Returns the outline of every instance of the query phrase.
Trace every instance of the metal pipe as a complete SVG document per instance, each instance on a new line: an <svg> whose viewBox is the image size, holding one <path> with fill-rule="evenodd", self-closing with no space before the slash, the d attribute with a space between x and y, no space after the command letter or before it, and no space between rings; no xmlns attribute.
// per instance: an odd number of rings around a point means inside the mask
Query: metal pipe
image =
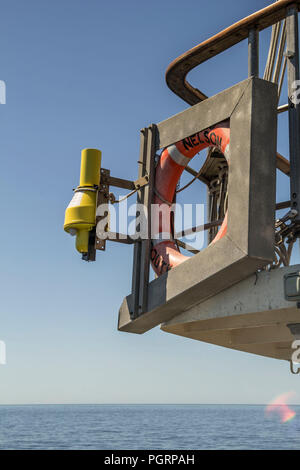
<svg viewBox="0 0 300 470"><path fill-rule="evenodd" d="M224 220L225 219L220 219L222 220L218 220L207 223L203 225L197 226L189 229L185 229L182 231L175 234L175 239L179 239L193 234L211 229L211 228L221 226Z"/></svg>
<svg viewBox="0 0 300 470"><path fill-rule="evenodd" d="M276 23L272 28L272 35L270 45L270 49L265 71L264 78L266 80L271 81L275 60L277 47L281 23Z"/></svg>
<svg viewBox="0 0 300 470"><path fill-rule="evenodd" d="M287 57L285 56L280 78L279 80L278 91L278 100L280 99L283 83L286 69L287 63Z"/></svg>
<svg viewBox="0 0 300 470"><path fill-rule="evenodd" d="M249 31L248 44L248 76L250 77L255 76L253 77L258 77L259 75L259 32L257 28L253 28Z"/></svg>
<svg viewBox="0 0 300 470"><path fill-rule="evenodd" d="M286 42L286 21L284 21L283 24L281 34L280 42L279 44L277 57L274 71L272 79L273 82L278 84L281 67L284 54L284 49Z"/></svg>
<svg viewBox="0 0 300 470"><path fill-rule="evenodd" d="M263 74L263 79L266 80L269 73L270 64L272 51L274 42L276 28L276 24L272 26L270 44L268 54L268 55L265 67L264 76Z"/></svg>
<svg viewBox="0 0 300 470"><path fill-rule="evenodd" d="M277 108L277 113L280 114L288 111L289 109L289 105L287 104L283 105L282 105Z"/></svg>

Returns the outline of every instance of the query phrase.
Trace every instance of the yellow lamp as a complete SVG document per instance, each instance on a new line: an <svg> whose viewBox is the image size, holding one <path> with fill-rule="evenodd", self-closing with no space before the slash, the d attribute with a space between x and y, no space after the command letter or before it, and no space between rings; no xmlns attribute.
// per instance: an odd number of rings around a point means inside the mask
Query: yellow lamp
<svg viewBox="0 0 300 470"><path fill-rule="evenodd" d="M98 186L100 182L101 156L101 151L96 149L83 149L81 155L80 185L74 190L74 195L66 210L65 215L64 230L72 235L76 235L76 249L81 253L88 253L89 232L96 226L96 212L98 192Z"/></svg>

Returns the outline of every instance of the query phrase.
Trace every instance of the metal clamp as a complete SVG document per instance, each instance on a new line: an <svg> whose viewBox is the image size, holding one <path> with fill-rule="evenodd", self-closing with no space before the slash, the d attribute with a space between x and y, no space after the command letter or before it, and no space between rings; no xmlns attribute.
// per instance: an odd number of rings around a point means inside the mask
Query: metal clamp
<svg viewBox="0 0 300 470"><path fill-rule="evenodd" d="M147 175L144 176L139 178L138 180L134 181L134 185L137 190L138 190L144 187L149 184L149 176Z"/></svg>
<svg viewBox="0 0 300 470"><path fill-rule="evenodd" d="M73 189L74 193L78 192L85 191L97 192L99 188L99 186L95 185L94 186L94 187L79 186L75 189Z"/></svg>

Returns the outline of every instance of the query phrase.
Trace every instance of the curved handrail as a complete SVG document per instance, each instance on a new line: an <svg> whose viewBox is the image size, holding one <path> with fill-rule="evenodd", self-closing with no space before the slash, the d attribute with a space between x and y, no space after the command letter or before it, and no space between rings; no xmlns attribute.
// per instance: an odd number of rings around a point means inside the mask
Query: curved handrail
<svg viewBox="0 0 300 470"><path fill-rule="evenodd" d="M187 74L194 68L209 59L228 49L248 37L250 29L256 28L260 31L276 23L286 17L286 8L294 4L300 11L300 0L280 0L275 3L243 19L181 55L170 64L166 72L166 81L169 88L176 94L189 104L193 105L208 98L205 94L190 84L186 79Z"/></svg>

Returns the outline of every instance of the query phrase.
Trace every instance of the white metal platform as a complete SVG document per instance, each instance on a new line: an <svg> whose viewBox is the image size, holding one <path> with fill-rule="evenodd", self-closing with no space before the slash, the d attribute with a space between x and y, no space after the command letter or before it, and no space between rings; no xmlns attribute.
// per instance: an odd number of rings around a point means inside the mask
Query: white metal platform
<svg viewBox="0 0 300 470"><path fill-rule="evenodd" d="M207 300L190 308L160 327L163 331L193 339L251 353L290 361L292 352L291 345L295 338L291 334L287 324L292 323L300 323L300 310L295 302L287 302L284 297L284 290L283 277L285 273L300 271L300 265L287 267L269 272L264 272L254 275Z"/></svg>

